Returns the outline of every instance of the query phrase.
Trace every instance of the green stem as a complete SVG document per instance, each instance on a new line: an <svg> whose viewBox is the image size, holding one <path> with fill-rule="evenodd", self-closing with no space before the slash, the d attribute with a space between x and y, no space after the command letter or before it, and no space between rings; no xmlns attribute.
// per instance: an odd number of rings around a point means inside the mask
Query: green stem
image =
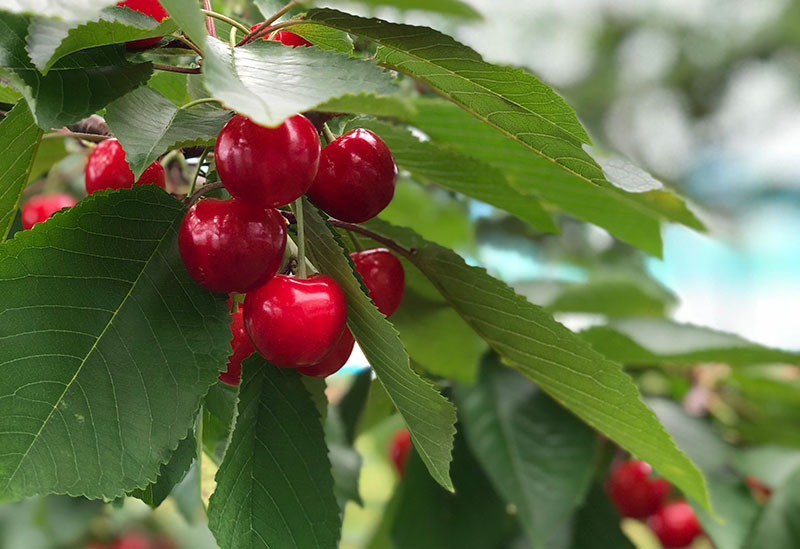
<svg viewBox="0 0 800 549"><path fill-rule="evenodd" d="M196 430L195 428L196 448L197 470L197 478L198 488L201 500L202 502L202 468L203 446L203 419L204 409L202 405L201 405L197 419Z"/></svg>
<svg viewBox="0 0 800 549"><path fill-rule="evenodd" d="M211 147L205 147L198 160L197 167L190 183L190 187L187 193L187 198L193 195L195 191L196 185L197 180L201 171L201 169L207 156L211 152Z"/></svg>
<svg viewBox="0 0 800 549"><path fill-rule="evenodd" d="M246 36L236 44L237 47L246 45L275 31L280 29L299 24L308 23L301 19L291 19L286 21L269 26L262 25Z"/></svg>
<svg viewBox="0 0 800 549"><path fill-rule="evenodd" d="M356 238L353 232L348 230L346 232L350 239L353 245L354 249L358 252L363 251L363 248Z"/></svg>
<svg viewBox="0 0 800 549"><path fill-rule="evenodd" d="M158 64L154 63L152 66L154 69L159 70L179 73L186 74L200 74L202 70L198 67L180 67L168 65Z"/></svg>
<svg viewBox="0 0 800 549"><path fill-rule="evenodd" d="M179 109L187 109L200 104L213 102L221 104L223 102L219 99L211 97L205 97L207 98L202 98L191 101L179 107Z"/></svg>
<svg viewBox="0 0 800 549"><path fill-rule="evenodd" d="M246 32L244 37L241 42L236 45L239 46L249 43L264 35L261 31L268 27L278 19L289 11L293 7L299 3L296 0L292 0L287 4L251 31Z"/></svg>
<svg viewBox="0 0 800 549"><path fill-rule="evenodd" d="M195 44L185 36L181 34L172 34L171 37L181 42L194 51L200 56L202 57L203 53L201 49Z"/></svg>
<svg viewBox="0 0 800 549"><path fill-rule="evenodd" d="M250 29L247 27L231 18L219 13L210 10L204 9L199 10L205 15L209 17L217 19L237 28L246 34L250 34Z"/></svg>
<svg viewBox="0 0 800 549"><path fill-rule="evenodd" d="M325 137L329 143L333 142L337 137L329 128L327 124L328 123L324 123L322 127L323 133Z"/></svg>
<svg viewBox="0 0 800 549"><path fill-rule="evenodd" d="M235 47L236 41L236 34L237 28L232 26L230 31L229 38L229 43L231 47Z"/></svg>
<svg viewBox="0 0 800 549"><path fill-rule="evenodd" d="M307 273L305 251L304 225L303 218L303 211L302 196L294 202L293 208L297 222L297 234L298 240L297 244L298 248L298 270L297 275L300 279L304 279L307 277Z"/></svg>
<svg viewBox="0 0 800 549"><path fill-rule="evenodd" d="M48 133L42 136L43 139L75 138L82 139L87 141L100 142L110 138L112 136L75 132L69 132L55 131L57 132Z"/></svg>

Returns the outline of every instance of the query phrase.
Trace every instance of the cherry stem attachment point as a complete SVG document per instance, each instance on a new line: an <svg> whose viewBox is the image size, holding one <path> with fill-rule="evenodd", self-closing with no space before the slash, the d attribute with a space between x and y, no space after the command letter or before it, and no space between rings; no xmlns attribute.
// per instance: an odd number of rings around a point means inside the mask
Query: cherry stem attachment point
<svg viewBox="0 0 800 549"><path fill-rule="evenodd" d="M267 34L272 31L262 32L262 31L269 28L275 21L281 17L299 3L295 0L292 0L275 13L268 18L251 31L245 31L245 37L235 46L240 46L245 45Z"/></svg>
<svg viewBox="0 0 800 549"><path fill-rule="evenodd" d="M180 67L168 65L158 64L152 64L153 68L158 70L181 73L186 74L200 74L202 70L198 67Z"/></svg>
<svg viewBox="0 0 800 549"><path fill-rule="evenodd" d="M293 203L293 210L295 215L297 227L297 247L298 245L297 262L298 266L297 275L301 280L307 278L307 273L306 264L304 228L302 196Z"/></svg>
<svg viewBox="0 0 800 549"><path fill-rule="evenodd" d="M193 42L184 35L180 34L172 34L171 37L181 42L194 51L201 57L204 55L201 49Z"/></svg>
<svg viewBox="0 0 800 549"><path fill-rule="evenodd" d="M327 124L328 123L323 123L322 128L323 133L328 143L330 143L337 139L337 137L330 129Z"/></svg>
<svg viewBox="0 0 800 549"><path fill-rule="evenodd" d="M190 185L190 187L187 193L187 198L192 196L191 195L195 192L196 184L198 178L205 160L207 156L211 151L211 147L205 147L198 160L197 167L193 175Z"/></svg>
<svg viewBox="0 0 800 549"><path fill-rule="evenodd" d="M184 203L187 207L193 204L203 195L214 190L223 188L222 182L214 182L216 183L207 184L201 187L188 196L184 199Z"/></svg>

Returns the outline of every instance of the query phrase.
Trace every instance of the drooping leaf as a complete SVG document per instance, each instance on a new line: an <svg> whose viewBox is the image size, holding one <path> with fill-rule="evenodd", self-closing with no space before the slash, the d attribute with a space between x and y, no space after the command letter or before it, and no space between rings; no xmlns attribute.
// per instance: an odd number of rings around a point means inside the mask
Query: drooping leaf
<svg viewBox="0 0 800 549"><path fill-rule="evenodd" d="M156 508L169 496L175 486L185 477L191 466L196 454L196 443L194 435L190 434L181 441L167 463L163 464L160 469L156 481L147 485L144 489L134 490L130 495L141 500L151 507Z"/></svg>
<svg viewBox="0 0 800 549"><path fill-rule="evenodd" d="M502 172L478 160L438 147L430 142L422 142L407 129L376 120L357 119L347 124L346 131L356 128L364 128L374 132L384 140L391 150L394 158L400 168L409 171L414 178L423 182L432 183L451 191L458 192L506 211L524 220L543 232L558 232L558 228L550 216L533 196L522 194L510 186Z"/></svg>
<svg viewBox="0 0 800 549"><path fill-rule="evenodd" d="M232 53L229 45L209 37L206 42L206 55L203 66L205 83L210 92L228 107L249 117L259 124L275 126L296 113L313 109L335 97L362 93L391 94L394 90L389 74L374 63L315 48L290 48L274 41L257 41L247 46L236 48Z"/></svg>
<svg viewBox="0 0 800 549"><path fill-rule="evenodd" d="M195 44L202 48L207 34L203 14L199 11L202 3L194 0L159 0L162 5L166 10L177 25Z"/></svg>
<svg viewBox="0 0 800 549"><path fill-rule="evenodd" d="M32 163L31 168L27 180L31 183L51 170L55 164L68 155L65 145L66 139L54 138L52 139L45 139L41 140Z"/></svg>
<svg viewBox="0 0 800 549"><path fill-rule="evenodd" d="M3 374L0 389L0 499L19 499L36 494L60 493L110 499L151 483L193 423L200 401L224 364L229 348L229 316L223 299L197 286L185 271L177 250L177 229L185 212L182 204L155 186L139 186L125 191L99 192L0 245L0 289L4 306L0 316L0 370Z"/></svg>
<svg viewBox="0 0 800 549"><path fill-rule="evenodd" d="M532 547L543 547L582 502L590 485L596 452L596 441L594 432L517 372L501 365L495 355L490 355L483 362L478 383L474 386L458 386L455 393L461 424L471 449L498 493L517 509L517 517Z"/></svg>
<svg viewBox="0 0 800 549"><path fill-rule="evenodd" d="M173 148L188 146L205 145L213 144L219 132L232 115L230 111L205 103L185 109L177 107L165 97L148 87L141 87L116 100L107 107L106 121L125 151L127 160L135 177L139 177L144 170L164 153Z"/></svg>
<svg viewBox="0 0 800 549"><path fill-rule="evenodd" d="M62 20L45 17L34 17L30 23L27 42L27 52L35 67L45 74L53 67L54 63L68 54L85 49L147 38L166 36L177 30L177 26L173 20L169 18L159 23L153 18L133 10L121 7L112 7L105 9L90 21L76 25Z"/></svg>
<svg viewBox="0 0 800 549"><path fill-rule="evenodd" d="M146 82L152 70L151 63L133 63L126 62L124 46L105 46L73 53L58 60L51 68L47 75L40 74L30 62L25 48L30 21L29 17L0 12L0 76L26 99L40 128L46 129L68 125L94 113L112 101Z"/></svg>
<svg viewBox="0 0 800 549"><path fill-rule="evenodd" d="M800 515L800 469L798 469L771 497L766 507L760 515L746 546L749 549L793 549L800 546L800 523L797 519Z"/></svg>
<svg viewBox="0 0 800 549"><path fill-rule="evenodd" d="M42 130L36 126L33 116L26 103L22 102L14 106L0 122L0 242L5 239L14 220L23 191L28 182L28 177L41 140Z"/></svg>
<svg viewBox="0 0 800 549"><path fill-rule="evenodd" d="M356 275L352 262L333 232L310 202L304 200L306 235L316 266L324 273L336 279L348 298L348 325L374 371L407 424L412 439L432 477L445 488L452 490L449 474L455 419L455 410L451 403L435 390L433 386L419 377L409 366L409 358L395 330L371 302Z"/></svg>
<svg viewBox="0 0 800 549"><path fill-rule="evenodd" d="M633 545L621 530L619 526L620 518L616 510L608 499L602 485L595 483L590 491L585 503L576 515L573 539L569 549L634 549Z"/></svg>
<svg viewBox="0 0 800 549"><path fill-rule="evenodd" d="M692 462L679 450L651 411L642 402L636 386L619 364L609 361L592 349L586 342L557 322L547 313L515 293L504 283L491 277L481 268L468 266L461 257L451 251L421 239L411 231L374 220L367 223L370 228L385 236L396 239L417 251L409 258L431 281L450 304L485 341L512 366L520 371L573 413L635 455L648 462L661 474L706 508L710 505L703 477Z"/></svg>
<svg viewBox="0 0 800 549"><path fill-rule="evenodd" d="M339 509L335 500L328 456L319 415L297 372L273 366L255 355L244 361L235 428L230 446L216 475L217 487L209 502L209 526L222 549L246 547L303 547L336 548L339 536Z"/></svg>
<svg viewBox="0 0 800 549"><path fill-rule="evenodd" d="M366 407L369 395L370 389L373 383L372 378L372 372L370 368L365 368L354 375L352 383L347 392L341 399L336 407L336 413L342 422L344 435L344 440L351 445L355 442L358 424L363 412Z"/></svg>
<svg viewBox="0 0 800 549"><path fill-rule="evenodd" d="M458 16L467 19L481 19L480 13L467 3L460 0L355 0L359 3L369 6L379 7L384 6L396 8L402 10L419 10L444 14L450 16ZM337 1L332 3L336 5Z"/></svg>
<svg viewBox="0 0 800 549"><path fill-rule="evenodd" d="M677 364L688 365L700 362L722 362L738 366L754 364L779 363L800 364L800 354L767 347L750 342L736 335L689 324L681 324L670 320L649 318L628 318L614 321L608 325L593 327L581 333L582 337L588 341L600 352L610 359L629 365Z"/></svg>
<svg viewBox="0 0 800 549"><path fill-rule="evenodd" d="M4 85L0 85L0 103L4 103L13 104L17 103L21 97L21 94L9 87Z"/></svg>

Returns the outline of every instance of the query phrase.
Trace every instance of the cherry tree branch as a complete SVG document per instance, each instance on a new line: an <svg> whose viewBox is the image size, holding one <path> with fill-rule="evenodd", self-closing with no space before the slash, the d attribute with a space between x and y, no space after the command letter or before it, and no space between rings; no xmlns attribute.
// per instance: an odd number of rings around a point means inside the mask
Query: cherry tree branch
<svg viewBox="0 0 800 549"><path fill-rule="evenodd" d="M179 67L168 65L157 64L153 64L153 69L160 70L188 74L200 74L202 70L198 67Z"/></svg>

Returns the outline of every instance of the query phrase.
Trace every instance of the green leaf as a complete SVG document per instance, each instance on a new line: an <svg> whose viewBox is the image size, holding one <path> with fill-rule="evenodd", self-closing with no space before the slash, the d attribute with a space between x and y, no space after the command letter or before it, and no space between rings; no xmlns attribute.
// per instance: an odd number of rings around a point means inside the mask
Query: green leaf
<svg viewBox="0 0 800 549"><path fill-rule="evenodd" d="M531 153L526 147L490 128L456 106L441 100L419 100L414 103L418 114L409 121L430 136L433 142L448 145L465 154L481 160L501 170L519 191L536 196L545 202L581 220L595 224L608 230L612 235L653 255L660 256L662 247L660 228L662 221L681 223L693 228L702 229L702 225L688 209L680 198L663 189L644 192L625 192L634 186L626 182L620 183L615 180L621 170L605 174L612 180L592 184L561 169L552 163Z"/></svg>
<svg viewBox="0 0 800 549"><path fill-rule="evenodd" d="M353 42L348 34L322 25L303 25L294 27L291 32L304 38L319 48L325 50L329 50L341 53L349 54L353 52L354 47Z"/></svg>
<svg viewBox="0 0 800 549"><path fill-rule="evenodd" d="M535 198L529 195L524 195L509 185L505 177L501 172L478 160L438 147L430 142L422 142L409 131L401 127L375 120L356 119L347 124L346 131L356 128L364 128L372 131L381 137L388 145L396 162L401 169L408 170L414 178L423 182L432 183L451 191L457 192L492 205L508 212L524 220L539 230L546 232L558 232L558 228L552 219Z"/></svg>
<svg viewBox="0 0 800 549"><path fill-rule="evenodd" d="M146 82L152 70L151 63L132 64L125 61L124 46L107 46L76 52L58 60L46 75L41 75L30 62L25 48L30 18L0 12L0 77L25 98L32 110L39 127L46 129L67 125L93 114L113 100Z"/></svg>
<svg viewBox="0 0 800 549"><path fill-rule="evenodd" d="M606 360L579 337L557 322L547 313L515 293L504 283L491 277L481 268L468 266L457 254L438 245L424 241L411 231L373 220L367 224L371 229L417 249L411 260L431 281L450 304L484 340L512 366L520 371L573 413L635 455L648 462L665 477L704 506L710 507L703 477L691 461L679 450L652 413L641 400L637 387L619 364Z"/></svg>
<svg viewBox="0 0 800 549"><path fill-rule="evenodd" d="M53 0L27 0L23 1L7 1L3 3L2 10L8 12L19 14L36 15L46 14L50 17L57 18L69 22L80 22L88 20L95 16L104 8L110 4L109 0L85 0L75 1Z"/></svg>
<svg viewBox="0 0 800 549"><path fill-rule="evenodd" d="M23 191L28 182L28 177L41 140L42 132L36 125L32 115L26 104L22 102L13 107L0 123L0 242L5 239L14 220Z"/></svg>
<svg viewBox="0 0 800 549"><path fill-rule="evenodd" d="M596 482L590 491L586 501L583 506L578 512L575 519L574 535L570 549L634 549L633 545L621 530L619 526L620 518L616 510L608 499L602 485Z"/></svg>
<svg viewBox="0 0 800 549"><path fill-rule="evenodd" d="M774 491L786 483L794 471L800 469L800 450L793 448L788 448L776 446L761 446L742 449L734 455L733 464L743 477L749 475L754 477Z"/></svg>
<svg viewBox="0 0 800 549"><path fill-rule="evenodd" d="M166 10L177 25L193 42L202 48L206 38L207 34L204 17L200 10L202 3L194 0L159 0L162 5Z"/></svg>
<svg viewBox="0 0 800 549"><path fill-rule="evenodd" d="M347 392L335 407L336 413L341 421L343 426L344 440L351 445L355 442L358 423L366 407L372 383L372 372L370 368L364 368L353 376L353 380Z"/></svg>
<svg viewBox="0 0 800 549"><path fill-rule="evenodd" d="M126 153L126 159L137 179L147 167L154 162L164 153L171 149L181 147L213 144L222 127L231 118L232 113L215 106L205 103L185 109L180 109L165 97L148 87L141 87L111 103L107 108L106 121Z"/></svg>
<svg viewBox="0 0 800 549"><path fill-rule="evenodd" d="M155 481L161 464L167 461L192 424L202 397L215 380L229 350L230 322L224 299L198 287L185 271L177 250L177 231L185 211L183 205L155 186L137 186L125 191L95 193L82 202L0 245L0 290L4 306L0 318L0 368L4 373L0 386L0 499L20 499L36 494L59 493L111 499Z"/></svg>
<svg viewBox="0 0 800 549"><path fill-rule="evenodd" d="M235 428L230 445L216 477L217 487L209 502L209 526L222 549L246 547L295 547L336 548L340 528L339 511L333 492L333 482L319 415L297 372L272 366L260 357L253 356L244 361Z"/></svg>
<svg viewBox="0 0 800 549"><path fill-rule="evenodd" d="M249 117L259 124L276 127L285 119L299 112L311 110L335 97L362 93L391 94L394 90L389 73L374 63L315 48L290 48L274 41L257 41L245 47L235 48L232 54L229 45L209 37L206 42L206 55L203 66L204 81L210 92L228 107Z"/></svg>
<svg viewBox="0 0 800 549"><path fill-rule="evenodd" d="M722 362L737 366L772 363L800 364L800 354L767 347L750 342L736 335L689 324L682 324L664 319L642 318L628 318L615 321L606 326L593 327L581 333L582 337L593 345L596 350L613 360L629 365L675 364L688 365L700 362Z"/></svg>
<svg viewBox="0 0 800 549"><path fill-rule="evenodd" d="M386 6L396 8L402 10L419 10L433 12L453 16L458 16L467 19L482 19L481 14L468 4L459 0L355 0L361 4L377 7ZM334 5L343 2L333 2Z"/></svg>
<svg viewBox="0 0 800 549"><path fill-rule="evenodd" d="M45 139L41 140L32 164L26 182L30 183L49 172L58 162L67 156L66 139L54 138L52 139Z"/></svg>
<svg viewBox="0 0 800 549"><path fill-rule="evenodd" d="M380 381L376 379L371 383L367 400L363 411L357 423L355 434L357 437L368 431L393 415L395 411L395 407L384 386Z"/></svg>
<svg viewBox="0 0 800 549"><path fill-rule="evenodd" d="M321 272L333 277L343 289L348 299L348 325L370 364L406 423L415 446L433 478L446 489L453 490L449 476L449 468L456 415L453 405L410 368L408 356L392 326L370 301L356 274L352 263L338 239L318 212L308 201L304 200L306 238L315 263Z"/></svg>
<svg viewBox="0 0 800 549"><path fill-rule="evenodd" d="M532 547L543 547L581 503L590 485L596 453L596 441L594 432L517 372L502 366L495 355L490 355L483 362L478 383L472 387L458 385L455 393L461 424L471 448L493 485L506 502L516 507L518 518Z"/></svg>
<svg viewBox="0 0 800 549"><path fill-rule="evenodd" d="M189 77L191 76L199 78L201 75L192 75L167 71L155 71L148 81L147 86L153 89L170 100L175 105L180 106L190 102L195 98L188 93Z"/></svg>
<svg viewBox="0 0 800 549"><path fill-rule="evenodd" d="M794 549L800 546L800 523L797 518L800 514L800 469L798 469L771 497L753 529L752 535L746 546L749 549Z"/></svg>
<svg viewBox="0 0 800 549"><path fill-rule="evenodd" d="M30 24L27 42L27 52L35 67L45 74L52 68L55 62L73 52L95 47L122 43L129 41L168 35L177 30L177 26L172 19L167 19L159 23L151 17L127 8L111 7L103 10L93 20L76 25L61 20L42 17L34 17Z"/></svg>
<svg viewBox="0 0 800 549"><path fill-rule="evenodd" d="M156 508L169 496L175 486L185 477L191 466L196 454L196 443L194 437L191 433L182 440L168 462L162 465L155 482L151 483L143 489L134 490L130 495L141 500L151 507Z"/></svg>
<svg viewBox="0 0 800 549"><path fill-rule="evenodd" d="M4 85L0 85L0 103L4 103L13 104L17 103L22 96L17 92L9 87Z"/></svg>
<svg viewBox="0 0 800 549"><path fill-rule="evenodd" d="M414 115L414 108L411 102L399 95L378 95L366 93L346 94L329 100L319 105L314 109L323 112L344 113L365 114L384 117L404 119Z"/></svg>

